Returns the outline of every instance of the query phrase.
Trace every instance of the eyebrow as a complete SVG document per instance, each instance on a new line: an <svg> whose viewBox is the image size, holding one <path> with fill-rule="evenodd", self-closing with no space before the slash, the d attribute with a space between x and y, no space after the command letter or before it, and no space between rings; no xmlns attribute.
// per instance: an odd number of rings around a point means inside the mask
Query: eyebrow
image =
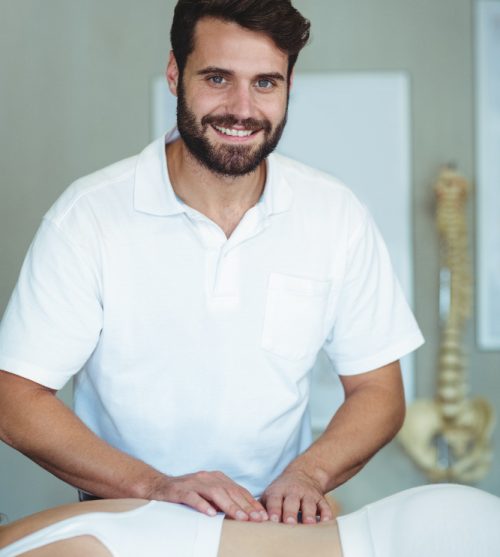
<svg viewBox="0 0 500 557"><path fill-rule="evenodd" d="M259 79L273 79L275 80L284 82L285 78L281 73L277 72L272 72L268 73L258 74L257 77Z"/></svg>
<svg viewBox="0 0 500 557"><path fill-rule="evenodd" d="M209 66L200 70L196 72L198 76L199 75L204 75L215 74L220 75L224 77L230 77L234 75L233 71L213 66ZM267 73L262 73L255 76L256 79L273 79L277 81L285 82L285 77L281 73L277 72L271 72Z"/></svg>

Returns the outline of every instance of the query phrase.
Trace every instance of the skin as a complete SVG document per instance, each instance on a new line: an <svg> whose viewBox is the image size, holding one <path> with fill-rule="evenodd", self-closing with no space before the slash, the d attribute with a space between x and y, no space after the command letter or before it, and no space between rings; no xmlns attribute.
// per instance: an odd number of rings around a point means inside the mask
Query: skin
<svg viewBox="0 0 500 557"><path fill-rule="evenodd" d="M10 373L0 371L0 438L66 482L102 497L154 499L182 503L210 515L220 510L236 520L261 522L268 520L295 524L300 510L305 524L316 524L316 514L324 521L332 520L333 514L324 495L356 474L380 448L393 438L403 423L405 409L399 362L394 362L376 370L350 377L340 377L346 394L345 401L320 438L291 464L265 491L258 502L248 491L218 471L205 471L178 477L166 476L145 463L115 449L97 437L65 406L56 398L54 391ZM195 48L188 58L182 77L186 102L198 121L207 115L220 116L233 113L239 120L234 129L244 129L244 119L268 120L274 129L285 116L288 94L287 77L287 57L267 36L244 29L235 24L206 18L198 23L195 35ZM261 163L253 172L235 177L224 176L209 170L194 157L180 139L167 147L166 154L170 178L177 195L189 205L215 222L229 237L249 208L256 204L264 188L266 173L265 162ZM250 151L258 148L266 138L263 129L245 138L230 137L209 126L204 130L209 141L216 148L234 145L246 146ZM172 92L177 95L180 77L175 58L171 55L167 70L167 81Z"/></svg>
<svg viewBox="0 0 500 557"><path fill-rule="evenodd" d="M285 470L265 491L261 499L272 519L273 515L287 523L296 524L297 509L302 511L304 523L315 524L315 514L321 515L322 519L330 519L332 515L325 507L323 495L344 483L362 469L375 453L394 437L403 424L405 412L404 393L399 362L395 362L372 371L354 376L340 376L345 393L345 401L334 416L324 432L311 447L291 463Z"/></svg>
<svg viewBox="0 0 500 557"><path fill-rule="evenodd" d="M188 58L182 77L187 104L199 123L204 116L235 115L239 120L252 119L269 121L274 129L281 123L286 113L288 94L288 55L277 48L266 35L246 30L235 24L208 18L198 22L195 33L195 48ZM169 175L176 194L190 206L204 214L220 226L228 238L248 210L257 203L263 191L266 175L266 166L263 161L255 171L242 176L222 176L206 168L193 156L181 139L167 146L167 155ZM255 151L265 140L265 131L261 130L246 138L226 136L211 126L206 127L206 138L215 147L236 146ZM174 95L178 94L180 76L175 57L171 54L166 74L170 90ZM243 123L234 124L233 129L242 130L246 128Z"/></svg>
<svg viewBox="0 0 500 557"><path fill-rule="evenodd" d="M297 525L293 527L270 522L259 524L224 520L217 557L291 557L302 557L309 554L318 557L342 557L338 531L336 522L321 523L311 526ZM117 514L137 508L148 502L129 498L128 500L112 500L94 501L64 506L44 511L17 521L7 526L0 527L0 549L5 546L33 532L70 517L91 512L108 512ZM91 536L78 536L46 545L23 554L23 557L86 557L90 554L94 557L112 557L110 551L98 540Z"/></svg>

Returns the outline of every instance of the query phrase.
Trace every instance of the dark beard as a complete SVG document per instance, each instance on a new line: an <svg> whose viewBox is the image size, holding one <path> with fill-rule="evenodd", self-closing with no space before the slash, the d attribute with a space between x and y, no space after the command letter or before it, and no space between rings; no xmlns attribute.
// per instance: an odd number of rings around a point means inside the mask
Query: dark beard
<svg viewBox="0 0 500 557"><path fill-rule="evenodd" d="M235 177L244 175L254 171L267 156L274 151L282 135L287 120L288 102L284 117L273 131L271 123L267 120L258 120L250 118L241 120L230 114L222 116L204 116L201 121L201 128L197 123L196 118L187 105L181 78L178 85L177 124L180 135L191 154L196 158L198 162L211 171L222 176ZM264 142L258 147L243 145L220 145L216 147L211 144L205 134L207 127L215 125L228 128L236 124L244 125L247 130L261 130L264 134Z"/></svg>

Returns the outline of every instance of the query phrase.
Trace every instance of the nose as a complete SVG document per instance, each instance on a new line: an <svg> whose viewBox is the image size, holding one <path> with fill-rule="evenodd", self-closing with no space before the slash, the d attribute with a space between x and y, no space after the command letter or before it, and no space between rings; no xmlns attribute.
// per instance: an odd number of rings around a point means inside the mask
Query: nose
<svg viewBox="0 0 500 557"><path fill-rule="evenodd" d="M243 120L254 116L254 102L251 85L241 82L235 84L228 93L228 96L226 101L228 113L232 114L239 119Z"/></svg>

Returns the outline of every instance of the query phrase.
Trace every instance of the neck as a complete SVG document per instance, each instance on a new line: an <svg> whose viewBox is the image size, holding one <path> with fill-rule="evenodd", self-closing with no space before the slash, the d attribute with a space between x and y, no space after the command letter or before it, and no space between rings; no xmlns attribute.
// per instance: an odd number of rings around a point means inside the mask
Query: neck
<svg viewBox="0 0 500 557"><path fill-rule="evenodd" d="M185 203L208 217L223 229L228 238L247 211L256 204L262 193L266 178L266 165L263 161L254 172L238 177L225 176L214 173L199 163L189 151L182 140L178 140L166 146L166 154L168 171L171 184L177 196Z"/></svg>

